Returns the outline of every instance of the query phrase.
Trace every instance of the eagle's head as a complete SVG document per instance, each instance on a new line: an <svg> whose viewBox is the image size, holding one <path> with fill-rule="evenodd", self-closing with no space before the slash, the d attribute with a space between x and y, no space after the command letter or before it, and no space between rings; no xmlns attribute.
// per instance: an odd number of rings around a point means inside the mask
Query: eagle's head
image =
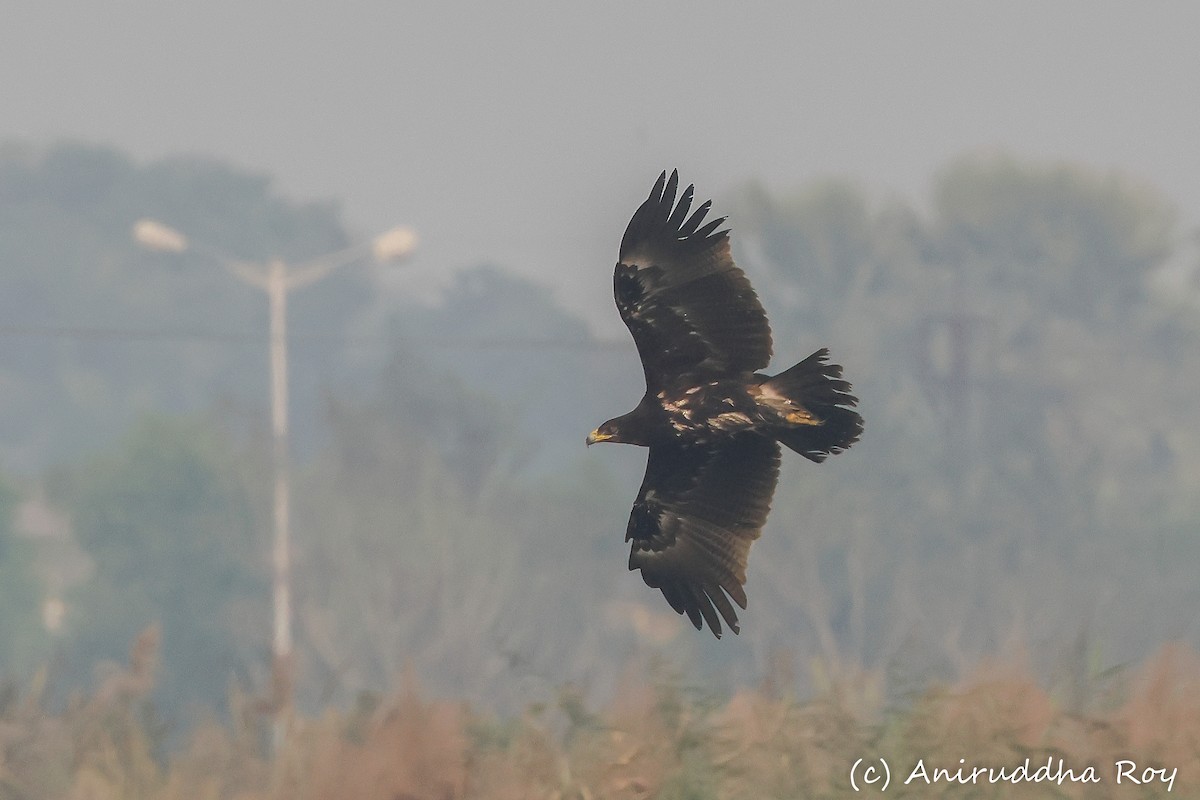
<svg viewBox="0 0 1200 800"><path fill-rule="evenodd" d="M588 445L599 442L609 442L624 443L642 446L649 446L653 428L650 423L647 403L643 401L633 411L605 422L589 434L586 441Z"/></svg>
<svg viewBox="0 0 1200 800"><path fill-rule="evenodd" d="M586 443L589 446L595 443L609 441L620 442L624 441L621 436L621 431L619 423L619 418L606 421L594 430L587 436Z"/></svg>

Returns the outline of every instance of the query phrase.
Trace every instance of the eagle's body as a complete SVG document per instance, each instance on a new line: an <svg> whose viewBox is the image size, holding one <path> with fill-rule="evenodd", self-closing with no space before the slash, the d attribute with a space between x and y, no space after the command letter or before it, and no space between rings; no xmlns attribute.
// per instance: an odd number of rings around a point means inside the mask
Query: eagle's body
<svg viewBox="0 0 1200 800"><path fill-rule="evenodd" d="M689 217L693 191L689 185L676 205L677 173L662 174L626 229L613 278L616 304L638 347L646 380L646 393L632 412L605 422L588 437L588 443L611 440L649 447L646 475L630 516L626 539L632 542L629 569L640 569L647 585L661 590L672 607L700 629L705 621L716 636L722 635L721 617L735 633L740 629L730 598L745 609L745 569L750 543L760 535L777 481L780 459L779 441L816 463L856 442L863 425L839 366L827 363L824 349L774 377L762 373L771 358L771 336L765 313L746 277L730 257L728 231L717 231L724 218L700 226L711 204L705 203Z"/></svg>
<svg viewBox="0 0 1200 800"><path fill-rule="evenodd" d="M643 434L644 440L634 441L624 438L623 442L647 446L655 444L708 444L739 432L788 425L788 416L797 421L807 418L806 412L762 384L770 379L760 373L732 378L709 375L686 375L653 393L647 393L634 411L613 421L629 435Z"/></svg>

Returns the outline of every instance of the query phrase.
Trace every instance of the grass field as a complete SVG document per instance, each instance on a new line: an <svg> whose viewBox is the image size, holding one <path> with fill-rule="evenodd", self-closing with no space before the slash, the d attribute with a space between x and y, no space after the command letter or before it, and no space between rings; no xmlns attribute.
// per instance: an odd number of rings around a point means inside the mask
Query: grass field
<svg viewBox="0 0 1200 800"><path fill-rule="evenodd" d="M357 707L292 717L289 737L276 758L268 757L269 723L258 700L233 691L228 713L197 724L169 754L145 698L152 687L157 641L152 628L134 645L129 665L52 711L42 698L44 677L0 693L0 798L263 800L357 798L387 800L670 798L676 800L848 797L856 794L851 777L865 795L880 792L885 772L891 774L885 795L905 797L1200 797L1200 655L1186 647L1168 644L1139 666L1090 681L1088 693L1069 701L1040 686L1018 661L981 664L953 685L935 686L898 703L888 703L882 675L851 668L825 674L822 691L802 701L788 695L788 660L759 686L716 698L654 661L629 665L623 691L605 708L589 708L569 686L551 703L530 707L514 718L496 719L450 699L428 699L410 677L387 696L362 698Z"/></svg>

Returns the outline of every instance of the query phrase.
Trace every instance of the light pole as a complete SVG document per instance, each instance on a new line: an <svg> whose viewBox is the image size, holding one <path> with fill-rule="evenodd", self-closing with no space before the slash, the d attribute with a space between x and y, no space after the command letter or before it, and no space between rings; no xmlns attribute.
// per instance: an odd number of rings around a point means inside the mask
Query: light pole
<svg viewBox="0 0 1200 800"><path fill-rule="evenodd" d="M147 249L178 253L192 249L219 263L235 278L265 291L269 306L269 337L273 486L272 593L273 604L272 669L276 720L274 735L276 747L282 742L284 713L291 703L292 617L291 584L290 487L288 397L287 298L290 291L318 282L339 268L369 255L379 262L398 261L408 256L416 246L416 234L408 227L396 227L368 241L292 267L277 257L265 265L236 260L210 248L190 242L186 236L156 220L142 219L134 224L132 233L136 242Z"/></svg>

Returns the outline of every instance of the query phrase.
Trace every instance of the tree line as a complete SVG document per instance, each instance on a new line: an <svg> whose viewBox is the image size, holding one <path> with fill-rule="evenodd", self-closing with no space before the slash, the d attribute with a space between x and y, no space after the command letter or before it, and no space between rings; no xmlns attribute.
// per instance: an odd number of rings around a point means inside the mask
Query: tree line
<svg viewBox="0 0 1200 800"><path fill-rule="evenodd" d="M594 342L585 323L556 303L547 288L492 265L465 271L435 304L406 301L380 312L366 272L297 294L293 330L321 334L294 344L297 431L296 568L299 695L312 706L386 684L409 664L436 690L508 707L569 681L603 694L633 654L660 649L729 685L762 675L782 650L828 670L851 664L887 670L892 691L963 672L981 656L1020 643L1042 671L1080 688L1095 671L1145 655L1167 638L1200 639L1192 616L1200 470L1200 426L1194 410L1197 264L1169 199L1136 179L1083 166L989 155L954 160L936 176L928 203L885 197L838 178L777 195L750 183L719 204L732 213L735 256L759 291L774 328L778 360L790 363L828 344L861 398L867 432L850 452L819 467L787 460L769 525L750 557L751 606L734 645L695 638L625 566L624 526L645 454L581 452L582 433L640 391L633 349L426 348L422 341L486 339ZM252 341L150 339L127 343L48 335L48 327L254 332L266 324L261 299L194 257L147 254L128 241L131 220L152 215L247 259L312 257L351 240L334 205L290 203L264 179L209 160L170 159L141 166L113 149L68 145L41 151L12 146L0 153L0 303L4 303L0 466L10 477L0 499L0 631L8 631L0 669L18 673L49 659L64 685L87 682L96 661L119 658L147 622L162 624L160 697L166 707L219 706L230 685L266 685L268 475L261 345ZM89 573L67 589L64 629L50 637L40 620L47 567L13 526L19 503L40 493L70 521L68 534L88 558ZM381 347L365 355L351 343L367 320L381 321ZM796 677L799 690L819 680L816 667ZM1177 289L1155 294L1172 269Z"/></svg>

